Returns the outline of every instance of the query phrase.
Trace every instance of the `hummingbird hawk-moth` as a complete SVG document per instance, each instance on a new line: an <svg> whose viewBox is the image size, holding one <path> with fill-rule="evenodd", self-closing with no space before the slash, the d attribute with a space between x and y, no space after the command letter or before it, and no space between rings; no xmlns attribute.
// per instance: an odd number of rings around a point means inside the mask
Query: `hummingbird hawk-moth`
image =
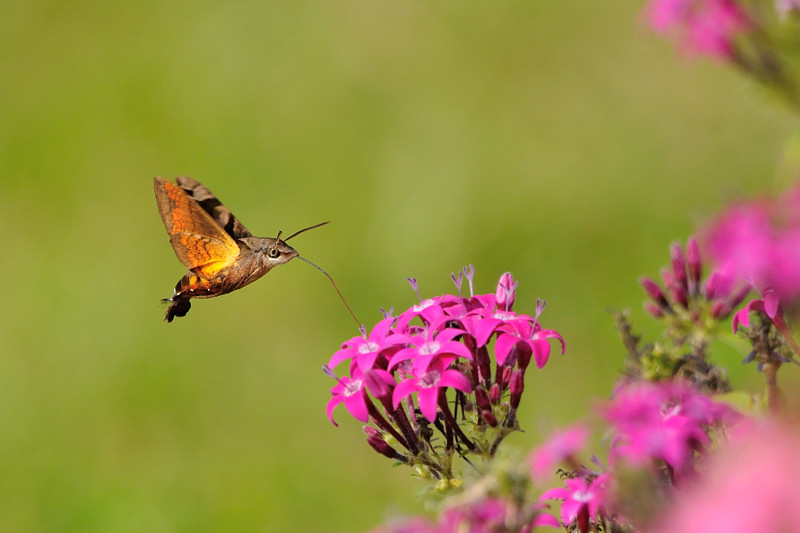
<svg viewBox="0 0 800 533"><path fill-rule="evenodd" d="M314 265L285 242L304 231L328 224L326 222L301 230L282 240L280 231L276 238L256 237L202 184L190 177L176 177L176 185L158 176L154 180L155 195L160 214L170 238L170 242L179 260L190 270L175 286L172 297L164 301L170 303L165 316L165 321L170 322L176 317L183 317L189 312L191 298L210 298L226 294L250 284L263 276L276 266L286 263L296 257ZM328 274L320 269L327 276L333 281Z"/></svg>

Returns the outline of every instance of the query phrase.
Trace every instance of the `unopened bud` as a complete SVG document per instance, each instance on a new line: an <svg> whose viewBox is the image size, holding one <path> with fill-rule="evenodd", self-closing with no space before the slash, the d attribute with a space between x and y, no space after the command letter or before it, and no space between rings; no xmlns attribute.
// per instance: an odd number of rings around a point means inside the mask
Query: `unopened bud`
<svg viewBox="0 0 800 533"><path fill-rule="evenodd" d="M644 309L650 314L656 318L661 318L665 315L662 309L652 302L648 301L644 303Z"/></svg>
<svg viewBox="0 0 800 533"><path fill-rule="evenodd" d="M510 392L510 404L513 409L517 409L520 403L521 397L524 390L524 375L520 370L516 370L511 377L509 386Z"/></svg>
<svg viewBox="0 0 800 533"><path fill-rule="evenodd" d="M394 459L403 462L407 462L406 457L401 454L384 441L379 431L369 426L365 426L364 430L367 435L367 442L377 452L391 459Z"/></svg>
<svg viewBox="0 0 800 533"><path fill-rule="evenodd" d="M501 394L500 387L498 383L494 383L491 387L489 393L489 397L492 405L496 405L500 402Z"/></svg>
<svg viewBox="0 0 800 533"><path fill-rule="evenodd" d="M677 284L673 284L670 288L670 293L674 302L678 304L684 308L688 308L688 296L686 291L684 287Z"/></svg>
<svg viewBox="0 0 800 533"><path fill-rule="evenodd" d="M389 385L378 373L380 371L370 370L364 376L366 385L368 389L372 394L372 395L383 403L387 400L391 400L391 389Z"/></svg>
<svg viewBox="0 0 800 533"><path fill-rule="evenodd" d="M491 410L484 410L481 412L481 416L488 426L492 427L497 427L498 423L495 416Z"/></svg>
<svg viewBox="0 0 800 533"><path fill-rule="evenodd" d="M681 245L678 243L673 243L671 246L671 258L672 270L674 275L674 279L677 284L685 288L687 282L686 263Z"/></svg>
<svg viewBox="0 0 800 533"><path fill-rule="evenodd" d="M488 393L486 391L482 386L478 385L474 388L475 400L478 406L483 410L491 410L491 405Z"/></svg>
<svg viewBox="0 0 800 533"><path fill-rule="evenodd" d="M511 273L507 272L502 274L498 282L495 295L496 304L498 309L511 310L515 300L515 290L517 286Z"/></svg>
<svg viewBox="0 0 800 533"><path fill-rule="evenodd" d="M661 289L652 279L645 277L641 277L639 282L647 294L662 310L666 311L670 310L670 305Z"/></svg>

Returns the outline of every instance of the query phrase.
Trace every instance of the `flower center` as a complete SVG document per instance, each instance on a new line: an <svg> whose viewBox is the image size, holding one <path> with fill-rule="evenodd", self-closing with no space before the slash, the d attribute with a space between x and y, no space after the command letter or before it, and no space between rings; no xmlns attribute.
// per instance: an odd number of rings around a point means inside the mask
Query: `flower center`
<svg viewBox="0 0 800 533"><path fill-rule="evenodd" d="M360 345L358 350L360 354L364 354L371 353L378 351L379 347L376 343L372 342L367 342L361 345Z"/></svg>
<svg viewBox="0 0 800 533"><path fill-rule="evenodd" d="M418 383L420 387L425 388L430 388L436 386L440 378L440 372L432 370L425 374L419 379Z"/></svg>
<svg viewBox="0 0 800 533"><path fill-rule="evenodd" d="M363 383L361 379L357 380L354 380L347 384L345 392L345 396L351 396L356 393L360 392L363 387Z"/></svg>
<svg viewBox="0 0 800 533"><path fill-rule="evenodd" d="M420 355L426 355L435 354L440 348L440 344L435 341L430 341L432 342L427 342L420 347L418 351Z"/></svg>

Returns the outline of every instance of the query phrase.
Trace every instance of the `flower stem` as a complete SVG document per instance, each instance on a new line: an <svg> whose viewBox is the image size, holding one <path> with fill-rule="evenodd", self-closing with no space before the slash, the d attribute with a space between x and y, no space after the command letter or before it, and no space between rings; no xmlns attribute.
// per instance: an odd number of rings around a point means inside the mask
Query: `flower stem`
<svg viewBox="0 0 800 533"><path fill-rule="evenodd" d="M459 438L467 447L471 451L475 451L475 444L464 434L454 417L449 407L445 388L440 388L439 391L438 404L442 412L442 414L447 426L457 434Z"/></svg>

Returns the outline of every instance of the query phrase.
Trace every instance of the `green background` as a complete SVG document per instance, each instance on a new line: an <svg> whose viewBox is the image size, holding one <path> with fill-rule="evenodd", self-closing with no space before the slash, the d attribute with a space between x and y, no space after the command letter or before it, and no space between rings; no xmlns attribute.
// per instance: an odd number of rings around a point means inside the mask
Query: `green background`
<svg viewBox="0 0 800 533"><path fill-rule="evenodd" d="M422 484L368 448L358 425L340 407L336 429L323 414L332 384L319 370L341 343L358 332L324 276L298 260L280 268L253 286L223 298L196 302L188 317L165 325L159 303L185 271L171 250L153 199L152 176L191 175L208 185L254 233L268 237L330 219L331 225L297 237L293 246L332 274L363 322L375 323L379 306L403 310L416 300L403 278L415 275L426 297L452 290L448 273L474 263L478 292L492 291L498 275L508 270L520 281L517 310L531 312L538 296L549 301L542 323L563 333L569 350L528 380L520 417L527 432L510 437L506 445L524 452L557 425L574 420L609 392L623 353L607 309L631 307L638 326L655 332L642 311L638 275L658 275L673 240L683 240L728 199L789 182L782 165L784 141L798 124L786 111L721 63L683 58L672 43L652 35L641 23L642 2L445 1L113 2L10 1L0 6L0 185L2 237L0 329L0 531L363 531L398 513L422 511L415 495ZM745 382L754 372L737 366L742 354L733 348L726 361Z"/></svg>

